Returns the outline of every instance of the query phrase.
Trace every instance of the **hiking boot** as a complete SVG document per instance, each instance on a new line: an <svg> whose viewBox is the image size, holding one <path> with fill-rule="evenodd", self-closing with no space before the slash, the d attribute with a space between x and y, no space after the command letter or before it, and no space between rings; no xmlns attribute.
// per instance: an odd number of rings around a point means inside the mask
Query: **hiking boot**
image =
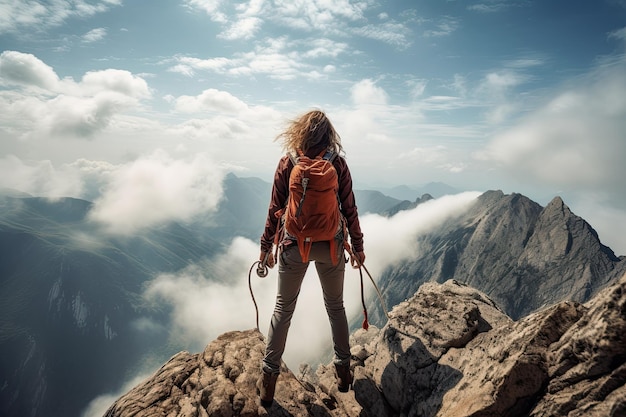
<svg viewBox="0 0 626 417"><path fill-rule="evenodd" d="M269 407L272 405L275 391L275 387L276 383L279 373L269 373L262 370L262 374L259 378L257 382L257 388L259 392L260 400L262 407Z"/></svg>
<svg viewBox="0 0 626 417"><path fill-rule="evenodd" d="M353 376L350 370L350 365L343 365L335 364L336 371L338 383L338 390L341 392L348 392L353 381Z"/></svg>

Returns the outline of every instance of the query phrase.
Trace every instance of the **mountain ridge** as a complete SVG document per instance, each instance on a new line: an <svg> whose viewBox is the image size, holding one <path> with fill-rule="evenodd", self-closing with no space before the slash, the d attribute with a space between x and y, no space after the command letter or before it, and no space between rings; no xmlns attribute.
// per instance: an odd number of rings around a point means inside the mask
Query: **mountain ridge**
<svg viewBox="0 0 626 417"><path fill-rule="evenodd" d="M381 275L379 284L388 305L394 305L411 296L422 283L430 281L443 282L452 279L466 283L492 296L512 318L516 319L547 305L553 300L569 299L583 302L626 271L626 262L601 243L596 231L583 219L573 214L560 197L556 197L544 208L521 194L506 195L500 191L488 191L478 197L478 202L458 219L449 222L435 232L421 236L417 243L421 249L415 256L399 265L390 267ZM381 317L379 307L371 300L375 310L374 317ZM563 283L568 279L574 279L570 284Z"/></svg>

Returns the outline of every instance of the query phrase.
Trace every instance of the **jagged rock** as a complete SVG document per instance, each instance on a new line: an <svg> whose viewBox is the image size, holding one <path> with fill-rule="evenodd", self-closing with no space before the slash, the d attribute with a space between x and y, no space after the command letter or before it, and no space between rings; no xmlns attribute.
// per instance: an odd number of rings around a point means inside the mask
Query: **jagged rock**
<svg viewBox="0 0 626 417"><path fill-rule="evenodd" d="M265 346L262 334L256 330L226 332L207 346L203 353L195 354L181 352L173 357L151 377L133 389L113 404L105 415L109 417L146 417L165 416L172 417L235 416L287 416L298 415L327 416L329 408L323 401L332 403L332 399L320 398L315 391L299 381L291 371L283 367L277 383L276 401L269 412L259 404L256 383L260 373L260 366Z"/></svg>
<svg viewBox="0 0 626 417"><path fill-rule="evenodd" d="M154 375L118 400L107 412L106 417L141 416L346 416L350 417L435 416L447 417L510 416L626 416L626 275L618 283L604 290L586 304L563 302L516 321L512 320L484 293L453 280L441 284L426 283L408 300L398 305L390 312L388 322L382 329L358 330L351 338L355 380L351 392L337 392L334 370L331 365L320 365L313 376L309 366L302 366L299 378L286 368L282 368L277 388L275 405L266 409L259 406L255 386L264 347L263 336L256 330L226 333L213 342L200 354L179 353Z"/></svg>

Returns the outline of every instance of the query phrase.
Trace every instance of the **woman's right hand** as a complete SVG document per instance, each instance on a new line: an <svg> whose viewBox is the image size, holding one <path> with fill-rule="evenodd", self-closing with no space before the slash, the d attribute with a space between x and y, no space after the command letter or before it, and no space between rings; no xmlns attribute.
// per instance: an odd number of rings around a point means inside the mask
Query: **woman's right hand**
<svg viewBox="0 0 626 417"><path fill-rule="evenodd" d="M364 262L366 257L364 253L365 252L356 252L356 253L350 255L350 261L353 268L358 269Z"/></svg>
<svg viewBox="0 0 626 417"><path fill-rule="evenodd" d="M271 251L269 252L261 251L259 259L260 262L265 265L269 267L270 269L274 267L275 263L274 255Z"/></svg>

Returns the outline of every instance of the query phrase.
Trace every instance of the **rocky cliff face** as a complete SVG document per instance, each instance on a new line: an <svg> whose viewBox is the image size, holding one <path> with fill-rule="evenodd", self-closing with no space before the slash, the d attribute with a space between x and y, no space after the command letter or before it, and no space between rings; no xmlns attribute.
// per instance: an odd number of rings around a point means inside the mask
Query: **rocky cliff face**
<svg viewBox="0 0 626 417"><path fill-rule="evenodd" d="M105 417L146 416L383 416L615 416L626 416L626 275L615 284L603 290L587 303L562 302L514 322L484 293L453 280L440 284L427 282L411 297L394 308L386 325L380 329L359 330L352 335L353 368L355 377L352 391L344 394L337 391L333 367L321 365L314 373L304 364L297 375L285 368L281 371L274 405L266 409L259 406L255 385L264 348L263 336L255 330L226 333L211 343L199 354L179 353L153 375L114 403Z"/></svg>
<svg viewBox="0 0 626 417"><path fill-rule="evenodd" d="M586 301L609 283L613 282L626 272L626 264L607 247L601 243L595 230L583 219L573 214L560 197L555 197L545 208L520 194L506 195L499 191L489 191L480 196L473 208L459 218L450 222L434 233L421 237L418 243L419 250L412 259L390 268L381 277L379 285L386 296L387 305L395 305L409 297L425 282L434 281L442 283L450 279L463 282L489 295L511 318L518 319L532 312L563 300ZM379 310L371 312L374 318L381 317ZM379 308L372 299L372 307Z"/></svg>

